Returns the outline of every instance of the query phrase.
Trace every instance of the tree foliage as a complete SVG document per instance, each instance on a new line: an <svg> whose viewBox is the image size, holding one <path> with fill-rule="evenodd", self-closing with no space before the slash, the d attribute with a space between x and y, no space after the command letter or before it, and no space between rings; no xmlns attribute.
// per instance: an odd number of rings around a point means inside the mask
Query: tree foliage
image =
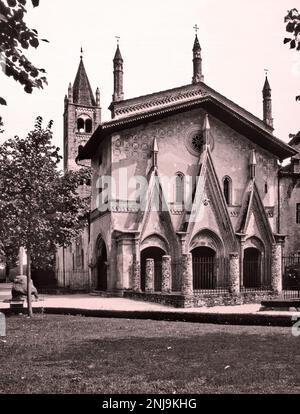
<svg viewBox="0 0 300 414"><path fill-rule="evenodd" d="M26 6L27 0L0 0L0 63L5 74L24 86L24 90L28 93L32 93L34 88L42 88L47 82L45 75L46 71L35 67L31 61L25 56L24 51L30 48L37 48L39 44L38 32L34 29L30 29L24 21L25 14L27 13ZM39 6L39 0L31 0L33 7ZM6 101L0 97L0 104L6 105ZM48 41L43 38L42 41Z"/></svg>
<svg viewBox="0 0 300 414"><path fill-rule="evenodd" d="M41 128L42 119L38 118L35 129L29 133L26 139L15 138L6 141L0 148L0 239L2 243L2 249L10 262L14 262L18 249L23 246L30 254L33 265L37 268L45 268L47 264L51 263L57 246L66 246L78 235L86 223L86 215L89 210L89 198L81 198L78 191L79 186L90 181L90 169L84 169L74 172L61 173L58 168L61 158L58 148L51 143L52 136L51 121L46 129Z"/></svg>
<svg viewBox="0 0 300 414"><path fill-rule="evenodd" d="M286 16L285 17L285 23L287 23L286 27L286 31L293 37L285 37L284 40L284 44L288 44L290 45L290 49L294 49L298 51L300 51L300 14L296 8L292 8L294 9L289 10ZM300 101L300 96L297 96L295 100Z"/></svg>
<svg viewBox="0 0 300 414"><path fill-rule="evenodd" d="M285 38L284 41L285 44L289 43L291 49L295 49L296 48L299 52L300 50L300 36L299 38L300 30L300 15L297 9L295 8L287 12L289 13L285 16L285 23L287 23L286 30L289 33L293 35L293 37L291 38Z"/></svg>

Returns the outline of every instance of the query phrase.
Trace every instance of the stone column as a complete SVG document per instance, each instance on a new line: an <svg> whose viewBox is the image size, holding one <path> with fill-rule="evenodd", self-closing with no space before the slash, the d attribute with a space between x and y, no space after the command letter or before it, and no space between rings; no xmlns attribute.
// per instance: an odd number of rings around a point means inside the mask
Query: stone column
<svg viewBox="0 0 300 414"><path fill-rule="evenodd" d="M162 261L162 293L165 294L170 294L171 292L172 274L171 257L166 255L167 256L163 256Z"/></svg>
<svg viewBox="0 0 300 414"><path fill-rule="evenodd" d="M272 291L278 294L282 293L282 246L281 242L273 245L272 250L272 263L271 282Z"/></svg>
<svg viewBox="0 0 300 414"><path fill-rule="evenodd" d="M184 254L185 249L186 239L187 233L185 232L177 232L177 234L179 241L180 245L181 255Z"/></svg>
<svg viewBox="0 0 300 414"><path fill-rule="evenodd" d="M146 275L145 292L148 293L154 293L154 274L155 268L154 259L150 259L152 258L146 260Z"/></svg>
<svg viewBox="0 0 300 414"><path fill-rule="evenodd" d="M245 235L241 235L240 248L240 288L241 290L244 286L244 260L245 242Z"/></svg>
<svg viewBox="0 0 300 414"><path fill-rule="evenodd" d="M182 294L185 296L189 297L193 296L193 271L192 258L192 254L183 254L182 257Z"/></svg>
<svg viewBox="0 0 300 414"><path fill-rule="evenodd" d="M240 292L240 265L239 254L237 253L231 253L229 256L229 261L230 259L229 266L229 289L230 293L234 295L238 295Z"/></svg>
<svg viewBox="0 0 300 414"><path fill-rule="evenodd" d="M133 251L134 249L133 260L132 283L132 290L135 292L141 292L141 274L140 257L138 247L139 243L139 239L136 237L134 240Z"/></svg>
<svg viewBox="0 0 300 414"><path fill-rule="evenodd" d="M139 261L139 256L137 257L136 255L134 242L133 235L129 233L122 233L117 239L117 257L112 256L112 263L113 265L115 260L117 263L117 275L116 288L119 290L127 290L132 289L133 283L133 270L135 261Z"/></svg>
<svg viewBox="0 0 300 414"><path fill-rule="evenodd" d="M132 288L134 292L141 292L141 276L140 272L141 266L140 268L140 263L138 260L134 260L133 265L133 279Z"/></svg>
<svg viewBox="0 0 300 414"><path fill-rule="evenodd" d="M124 251L123 253L124 247L124 241L121 235L117 240L117 251L116 264L116 268L117 272L116 273L116 277L115 286L117 290L121 290L123 288L124 268ZM114 259L112 255L110 260L114 261ZM111 289L114 286L110 286Z"/></svg>

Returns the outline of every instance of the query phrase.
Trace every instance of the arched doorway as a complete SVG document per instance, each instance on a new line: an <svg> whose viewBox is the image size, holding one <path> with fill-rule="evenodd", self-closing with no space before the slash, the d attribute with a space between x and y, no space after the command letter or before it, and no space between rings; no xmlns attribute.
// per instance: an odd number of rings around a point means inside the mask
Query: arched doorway
<svg viewBox="0 0 300 414"><path fill-rule="evenodd" d="M108 284L107 281L107 251L105 243L102 238L98 241L97 248L97 290L102 291L107 291Z"/></svg>
<svg viewBox="0 0 300 414"><path fill-rule="evenodd" d="M154 292L161 292L162 288L162 259L165 254L165 251L158 247L150 247L145 249L141 253L141 289L144 293L146 282L146 263L147 259L154 259L155 268L154 277Z"/></svg>
<svg viewBox="0 0 300 414"><path fill-rule="evenodd" d="M244 253L243 272L243 283L245 288L256 288L261 286L261 279L262 257L261 252L257 249L252 247L245 249Z"/></svg>
<svg viewBox="0 0 300 414"><path fill-rule="evenodd" d="M206 247L198 247L193 250L192 249L193 267L193 284L194 290L207 290L216 289L217 282L216 273L216 253L213 249Z"/></svg>

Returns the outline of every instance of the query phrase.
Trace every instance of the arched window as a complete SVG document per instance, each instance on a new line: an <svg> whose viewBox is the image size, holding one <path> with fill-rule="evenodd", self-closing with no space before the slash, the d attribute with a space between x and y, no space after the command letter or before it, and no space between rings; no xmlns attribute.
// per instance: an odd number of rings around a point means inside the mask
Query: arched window
<svg viewBox="0 0 300 414"><path fill-rule="evenodd" d="M77 123L77 128L78 132L85 132L85 123L84 119L80 118L78 118Z"/></svg>
<svg viewBox="0 0 300 414"><path fill-rule="evenodd" d="M80 133L92 133L93 128L93 124L92 120L89 116L85 114L82 114L78 117L77 122L77 131Z"/></svg>
<svg viewBox="0 0 300 414"><path fill-rule="evenodd" d="M269 183L265 182L265 194L268 194L268 184Z"/></svg>
<svg viewBox="0 0 300 414"><path fill-rule="evenodd" d="M182 205L184 201L184 175L181 173L177 173L176 176L176 180L175 199L175 203L178 204Z"/></svg>
<svg viewBox="0 0 300 414"><path fill-rule="evenodd" d="M90 119L86 119L85 124L85 132L87 133L91 133L92 131L92 120Z"/></svg>
<svg viewBox="0 0 300 414"><path fill-rule="evenodd" d="M224 195L227 205L230 205L232 202L231 191L232 193L232 181L230 177L225 177L223 180L223 191Z"/></svg>

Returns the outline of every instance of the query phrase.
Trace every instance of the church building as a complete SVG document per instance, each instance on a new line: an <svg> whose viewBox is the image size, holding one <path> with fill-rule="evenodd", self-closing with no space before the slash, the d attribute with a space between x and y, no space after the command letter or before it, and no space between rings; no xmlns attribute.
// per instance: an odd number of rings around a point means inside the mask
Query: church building
<svg viewBox="0 0 300 414"><path fill-rule="evenodd" d="M65 169L85 168L90 165L92 169L91 192L91 209L89 225L79 239L69 248L61 249L58 255L59 282L61 286L79 287L127 297L136 298L180 306L197 306L206 304L250 302L259 296L277 295L282 292L282 258L290 228L288 218L282 217L284 209L294 210L295 198L288 197L290 181L300 176L298 151L299 137L288 145L274 135L271 88L267 76L263 89L263 119L260 119L208 86L204 81L200 43L196 34L193 50L193 76L191 84L135 98L125 99L123 88L123 58L118 44L114 60L114 91L110 108L112 120L101 123L100 93L98 88L94 97L84 66L82 57L74 85L70 85L65 101L64 135ZM298 249L289 236L289 254ZM281 162L292 157L291 166L282 168ZM300 199L298 220L300 225Z"/></svg>

